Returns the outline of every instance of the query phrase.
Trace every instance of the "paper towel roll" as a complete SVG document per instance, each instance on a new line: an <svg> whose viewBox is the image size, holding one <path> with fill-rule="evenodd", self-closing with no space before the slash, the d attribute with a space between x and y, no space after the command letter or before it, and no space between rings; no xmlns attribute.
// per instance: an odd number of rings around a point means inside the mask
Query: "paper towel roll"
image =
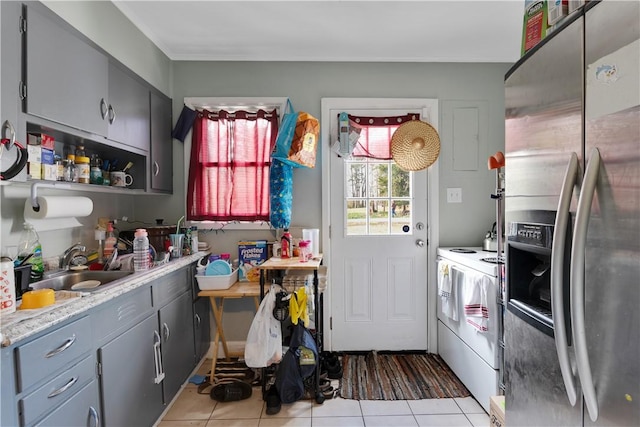
<svg viewBox="0 0 640 427"><path fill-rule="evenodd" d="M35 211L29 198L25 202L25 220L34 219L50 219L76 217L85 217L91 214L93 210L93 203L91 199L87 197L57 196L38 196L37 200L40 207L39 211Z"/></svg>

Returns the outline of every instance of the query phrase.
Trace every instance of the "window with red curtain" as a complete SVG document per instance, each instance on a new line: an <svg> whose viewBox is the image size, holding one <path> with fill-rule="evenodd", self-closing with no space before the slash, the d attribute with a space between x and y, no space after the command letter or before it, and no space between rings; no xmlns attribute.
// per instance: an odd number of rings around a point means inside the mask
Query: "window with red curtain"
<svg viewBox="0 0 640 427"><path fill-rule="evenodd" d="M393 134L401 124L408 121L421 119L419 114L409 114L400 116L372 117L348 115L351 130L360 133L351 156L354 157L365 157L383 160L388 160L392 159L390 146L390 142Z"/></svg>
<svg viewBox="0 0 640 427"><path fill-rule="evenodd" d="M270 155L276 139L278 128L277 110L270 112L262 110L255 112L239 111L233 112L221 111L215 112L205 111L198 111L193 127L187 196L187 220L196 221L269 221L269 179Z"/></svg>

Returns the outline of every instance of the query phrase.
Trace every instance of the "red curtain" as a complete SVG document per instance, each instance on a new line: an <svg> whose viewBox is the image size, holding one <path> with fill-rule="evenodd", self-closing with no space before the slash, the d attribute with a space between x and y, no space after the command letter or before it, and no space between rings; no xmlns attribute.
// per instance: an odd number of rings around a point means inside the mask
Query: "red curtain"
<svg viewBox="0 0 640 427"><path fill-rule="evenodd" d="M269 177L270 155L277 136L278 122L276 111L270 112L260 110L256 113L241 111L232 113L221 111L214 113L207 111L198 112L193 127L187 198L187 219L195 221L269 221Z"/></svg>
<svg viewBox="0 0 640 427"><path fill-rule="evenodd" d="M348 115L349 123L352 131L359 132L359 137L351 155L354 157L365 157L384 160L388 160L392 159L390 145L393 134L402 123L412 120L416 120L420 119L420 114L408 114L401 116L377 117L356 116Z"/></svg>

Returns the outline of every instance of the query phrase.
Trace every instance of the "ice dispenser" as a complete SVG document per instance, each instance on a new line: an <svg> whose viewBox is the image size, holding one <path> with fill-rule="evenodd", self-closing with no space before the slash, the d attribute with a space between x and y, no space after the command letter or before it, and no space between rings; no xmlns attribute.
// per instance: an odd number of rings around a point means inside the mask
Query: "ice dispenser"
<svg viewBox="0 0 640 427"><path fill-rule="evenodd" d="M507 247L507 277L508 301L507 306L510 311L531 325L550 336L554 336L554 328L551 295L551 248L554 225L527 223L511 223L508 228ZM565 269L565 276L563 280L563 297L566 315L564 319L568 319L569 284L568 269ZM567 253L564 258L567 266L569 254Z"/></svg>

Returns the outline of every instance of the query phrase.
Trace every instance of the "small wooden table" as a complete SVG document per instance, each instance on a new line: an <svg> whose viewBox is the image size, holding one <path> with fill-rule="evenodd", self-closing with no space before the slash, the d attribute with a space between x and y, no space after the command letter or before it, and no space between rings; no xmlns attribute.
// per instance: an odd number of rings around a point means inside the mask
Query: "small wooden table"
<svg viewBox="0 0 640 427"><path fill-rule="evenodd" d="M222 319L225 299L236 299L248 297L253 297L257 312L260 302L261 285L257 282L237 282L229 288L222 290L205 290L198 293L199 297L209 297L216 323L216 330L210 376L210 382L214 385L216 362L217 364L217 357L220 341L222 344L225 356L225 360L229 361L231 356L236 356L241 357L245 355L237 352L231 354L228 348L224 333Z"/></svg>

